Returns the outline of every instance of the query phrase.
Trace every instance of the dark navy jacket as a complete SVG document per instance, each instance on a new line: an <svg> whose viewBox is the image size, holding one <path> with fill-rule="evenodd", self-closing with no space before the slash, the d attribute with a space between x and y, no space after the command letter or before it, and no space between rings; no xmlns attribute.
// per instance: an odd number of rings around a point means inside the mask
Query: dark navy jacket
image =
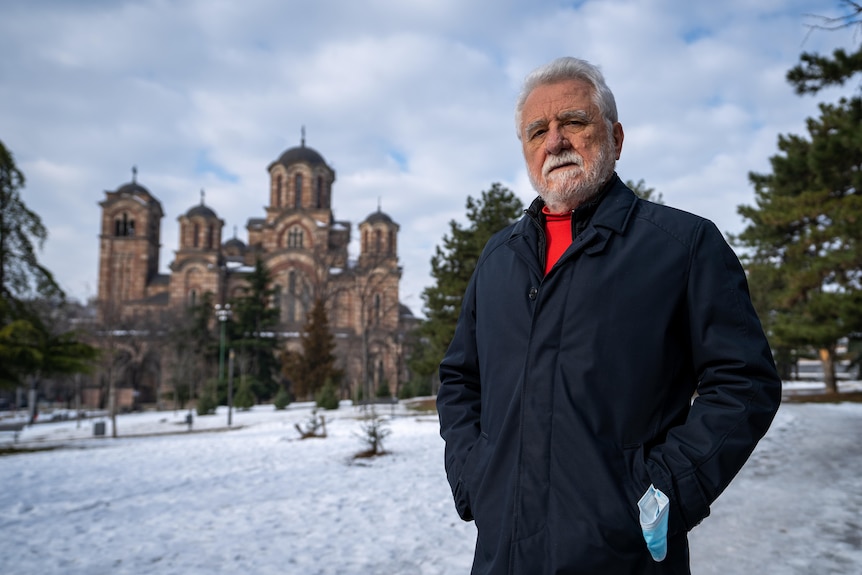
<svg viewBox="0 0 862 575"><path fill-rule="evenodd" d="M538 199L523 219L495 235L485 247L466 292L456 333L440 368L441 387L437 399L448 477L460 517L476 521L478 532L473 574L607 574L689 573L687 532L709 514L709 506L735 476L769 426L780 402L780 383L764 333L751 304L744 272L732 251L711 221L637 198L615 175L591 222L544 277L544 239ZM636 504L651 483L668 495L671 503L669 550L664 562L653 562L642 538Z"/></svg>

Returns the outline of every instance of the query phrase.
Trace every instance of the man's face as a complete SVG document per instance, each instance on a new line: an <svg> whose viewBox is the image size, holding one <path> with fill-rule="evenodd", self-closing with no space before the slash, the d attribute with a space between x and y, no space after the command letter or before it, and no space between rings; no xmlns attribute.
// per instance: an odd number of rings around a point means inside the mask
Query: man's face
<svg viewBox="0 0 862 575"><path fill-rule="evenodd" d="M552 213L570 211L596 194L613 173L615 162L620 156L623 139L622 126L616 122L610 131L600 111L593 101L592 88L588 83L576 79L538 86L528 96L523 107L520 130L523 150L531 182Z"/></svg>

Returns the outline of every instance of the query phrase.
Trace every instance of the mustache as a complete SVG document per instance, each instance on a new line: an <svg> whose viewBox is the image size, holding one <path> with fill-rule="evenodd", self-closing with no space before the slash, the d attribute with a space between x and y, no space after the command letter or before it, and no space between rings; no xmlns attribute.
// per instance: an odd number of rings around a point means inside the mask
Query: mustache
<svg viewBox="0 0 862 575"><path fill-rule="evenodd" d="M583 160L582 156L572 150L568 150L560 154L554 155L550 155L546 158L542 168L542 173L544 177L547 177L551 171L561 166L573 164L583 168Z"/></svg>

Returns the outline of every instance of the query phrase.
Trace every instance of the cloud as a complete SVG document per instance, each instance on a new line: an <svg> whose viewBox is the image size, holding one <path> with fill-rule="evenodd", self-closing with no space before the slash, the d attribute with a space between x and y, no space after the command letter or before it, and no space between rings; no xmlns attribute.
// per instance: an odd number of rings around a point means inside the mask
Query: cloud
<svg viewBox="0 0 862 575"><path fill-rule="evenodd" d="M165 272L177 246L178 216L200 202L200 189L206 189L206 202L226 222L224 237L244 236L245 221L262 216L268 197L267 166L298 141L304 125L307 144L321 153L337 173L332 204L337 218L357 224L380 205L401 227L399 242L403 291L415 313L420 313L422 288L430 284L429 260L453 218L463 222L467 195L477 196L497 181L509 187L527 204L532 198L512 120L512 108L521 80L528 71L558 55L578 55L599 63L616 95L627 137L618 170L624 179L640 180L662 193L666 202L711 217L724 231L738 231L742 224L734 209L752 198L747 172L766 170L779 133L803 132L805 117L816 114L816 101L841 94L840 88L816 98L795 96L783 77L803 50L827 52L837 46L855 46L850 31L809 33L805 14L834 14L837 9L812 0L700 3L679 0L491 1L424 0L420 2L323 0L312 2L198 0L179 3L162 0L12 2L0 8L0 78L0 135L29 179L24 198L50 228L43 260L74 298L94 296L98 261L99 206L105 192L131 180L131 166L138 166L138 178L163 204L161 267Z"/></svg>

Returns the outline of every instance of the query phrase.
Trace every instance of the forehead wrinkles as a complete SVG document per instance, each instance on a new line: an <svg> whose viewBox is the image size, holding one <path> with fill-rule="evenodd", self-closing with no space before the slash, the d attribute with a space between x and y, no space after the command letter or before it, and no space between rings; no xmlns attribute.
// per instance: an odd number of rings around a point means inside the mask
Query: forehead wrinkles
<svg viewBox="0 0 862 575"><path fill-rule="evenodd" d="M530 126L544 126L556 119L560 119L560 114L574 110L580 110L589 118L594 118L599 111L594 98L593 88L588 84L578 79L539 85L533 89L524 101L524 105L521 111L521 122L525 132Z"/></svg>

